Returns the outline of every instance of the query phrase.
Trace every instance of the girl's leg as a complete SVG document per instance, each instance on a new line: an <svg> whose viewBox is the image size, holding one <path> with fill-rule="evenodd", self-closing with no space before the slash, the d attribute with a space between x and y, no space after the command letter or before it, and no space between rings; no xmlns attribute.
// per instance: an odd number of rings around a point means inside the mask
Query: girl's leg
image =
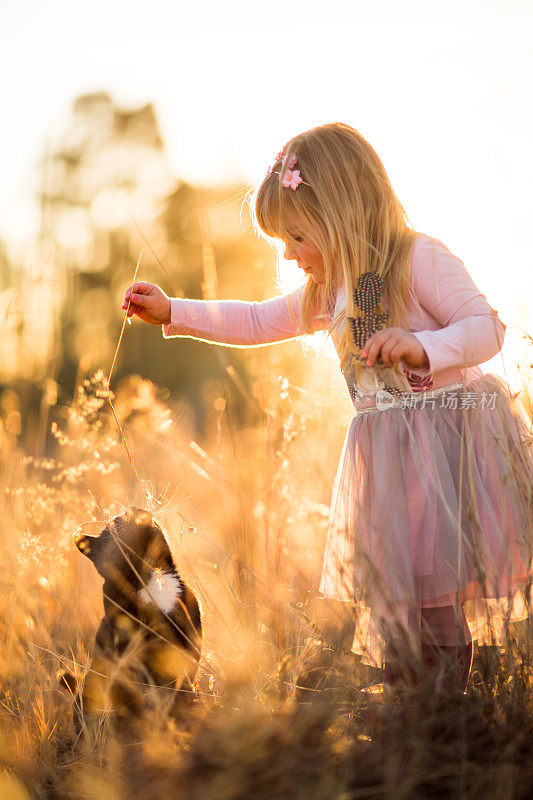
<svg viewBox="0 0 533 800"><path fill-rule="evenodd" d="M383 672L383 682L384 686L392 687L401 684L412 687L417 685L419 674L419 659L416 654L419 648L420 636L420 611L414 608L408 614L408 631L393 630L389 628L384 629L384 637L387 642L384 655Z"/></svg>
<svg viewBox="0 0 533 800"><path fill-rule="evenodd" d="M453 646L433 645L422 645L422 655L425 666L437 677L441 672L443 688L458 689L463 693L466 688L471 667L473 652L473 645L471 641L469 644Z"/></svg>
<svg viewBox="0 0 533 800"><path fill-rule="evenodd" d="M396 661L385 661L383 665L383 685L390 687L396 686L401 683L415 686L417 681L417 677L414 670L407 669L404 667L400 667Z"/></svg>
<svg viewBox="0 0 533 800"><path fill-rule="evenodd" d="M450 606L431 608L422 608L421 612L422 628L422 659L429 672L433 674L436 680L440 679L444 688L465 691L472 663L473 647L471 634L461 603L456 617L456 610L454 606Z"/></svg>
<svg viewBox="0 0 533 800"><path fill-rule="evenodd" d="M428 672L436 681L440 680L443 687L465 691L471 666L473 650L471 634L462 606L460 604L457 621L454 606L445 606L421 609L421 643L422 661ZM394 686L401 682L417 685L418 678L414 669L401 667L397 661L391 659L384 662L383 683L387 686Z"/></svg>

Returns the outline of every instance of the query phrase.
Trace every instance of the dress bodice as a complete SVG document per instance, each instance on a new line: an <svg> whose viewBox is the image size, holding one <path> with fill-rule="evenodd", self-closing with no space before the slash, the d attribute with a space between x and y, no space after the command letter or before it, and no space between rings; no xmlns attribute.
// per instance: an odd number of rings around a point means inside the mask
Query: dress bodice
<svg viewBox="0 0 533 800"><path fill-rule="evenodd" d="M349 366L342 370L352 402L356 409L375 406L380 400L386 403L388 396L402 396L403 394L432 388L432 376L422 377L412 374L401 361L398 369L382 365L376 365L368 367L354 356ZM346 309L346 296L344 286L338 290L332 318ZM332 332L332 339L338 354L340 347L340 340L344 326L344 317Z"/></svg>

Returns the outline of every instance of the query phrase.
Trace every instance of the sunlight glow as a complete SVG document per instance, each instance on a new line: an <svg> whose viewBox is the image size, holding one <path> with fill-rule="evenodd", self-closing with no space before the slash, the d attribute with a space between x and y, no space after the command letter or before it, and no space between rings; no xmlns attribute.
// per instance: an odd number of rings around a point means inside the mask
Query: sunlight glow
<svg viewBox="0 0 533 800"><path fill-rule="evenodd" d="M151 6L148 21L144 4L96 0L88 9L58 0L43 5L31 0L23 5L7 0L0 29L0 64L13 79L2 83L0 98L5 118L14 121L0 132L3 162L0 204L0 237L16 252L35 239L39 230L39 163L65 125L73 98L84 92L106 91L125 108L154 102L171 172L192 182L255 186L283 142L299 131L331 120L344 120L362 132L382 159L394 187L415 228L440 239L462 259L478 285L508 324L532 330L533 316L527 299L533 295L533 272L529 265L533 246L529 194L533 175L532 140L533 106L526 102L533 65L532 9L511 10L502 0L487 5L473 0L466 16L463 5L453 0L443 8L408 0L399 8L390 0L374 11L361 2L339 0L330 5L326 19L320 6L296 1L290 11L300 19L300 37L276 58L271 47L286 9L280 2L254 7L235 0L226 5L178 6L165 0ZM103 228L118 214L102 196L92 210ZM75 224L63 236L81 241L84 232ZM140 206L133 209L143 221L150 209Z"/></svg>

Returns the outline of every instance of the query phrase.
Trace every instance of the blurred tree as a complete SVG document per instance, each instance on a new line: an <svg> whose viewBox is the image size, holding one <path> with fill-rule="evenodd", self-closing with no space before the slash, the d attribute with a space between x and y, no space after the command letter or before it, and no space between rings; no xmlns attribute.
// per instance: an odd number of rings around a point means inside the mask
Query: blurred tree
<svg viewBox="0 0 533 800"><path fill-rule="evenodd" d="M171 295L212 299L217 296L259 300L274 294L274 256L267 244L251 234L249 215L241 213L246 186L199 188L173 178L168 167L155 113L151 104L132 110L119 109L105 92L77 97L68 123L56 146L50 148L43 163L44 187L41 197L42 238L65 277L64 299L59 317L60 342L56 355L56 378L66 397L71 397L79 376L100 366L108 372L122 325L121 297L133 274L141 246L145 249L138 278L157 282ZM194 410L196 422L201 429L219 398L229 399L236 423L255 422L260 414L250 390L249 372L255 372L253 352L217 347L189 340L163 341L160 329L135 322L124 337L113 380L115 386L127 374L137 373L183 396Z"/></svg>
<svg viewBox="0 0 533 800"><path fill-rule="evenodd" d="M13 276L11 263L6 249L1 239L0 241L0 291L4 290L12 285Z"/></svg>
<svg viewBox="0 0 533 800"><path fill-rule="evenodd" d="M41 200L43 239L52 243L55 263L61 266L66 276L66 293L61 322L63 349L59 374L62 383L72 390L80 363L83 370L111 362L115 337L113 307L110 291L114 276L122 271L129 271L139 248L133 217L139 226L148 225L157 216L161 202L172 185L153 108L149 105L135 111L123 111L115 107L108 94L98 93L77 98L73 105L71 118L55 149L47 154L43 171L47 177Z"/></svg>

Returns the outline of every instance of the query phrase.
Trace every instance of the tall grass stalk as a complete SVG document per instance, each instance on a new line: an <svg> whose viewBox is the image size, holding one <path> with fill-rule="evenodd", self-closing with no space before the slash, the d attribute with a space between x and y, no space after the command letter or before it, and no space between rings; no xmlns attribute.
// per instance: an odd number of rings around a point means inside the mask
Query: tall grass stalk
<svg viewBox="0 0 533 800"><path fill-rule="evenodd" d="M217 424L212 437L197 443L195 431L173 421L173 411L159 399L157 388L145 380L117 386L113 407L130 444L139 477L132 470L106 403L108 386L102 373L83 382L74 403L54 429L56 451L50 459L28 459L3 432L0 483L2 586L0 597L0 798L18 797L120 800L125 797L236 800L293 798L384 799L430 798L525 800L533 796L532 618L506 625L506 647L477 647L467 694L459 696L436 692L430 684L388 696L379 691L381 672L359 663L351 650L355 609L317 598L331 484L349 413L347 405L341 412L335 388L321 407L315 396L328 381L327 367L316 359L316 386L296 387L276 375L264 350L254 401L263 409L264 425L237 430L219 402ZM177 564L201 597L205 623L203 657L191 700L176 719L157 701L125 735L118 735L108 719L76 740L71 719L72 697L58 684L57 671L67 667L81 684L91 665L92 644L102 611L100 579L72 544L72 534L80 524L95 526L134 503L151 509L168 533Z"/></svg>

